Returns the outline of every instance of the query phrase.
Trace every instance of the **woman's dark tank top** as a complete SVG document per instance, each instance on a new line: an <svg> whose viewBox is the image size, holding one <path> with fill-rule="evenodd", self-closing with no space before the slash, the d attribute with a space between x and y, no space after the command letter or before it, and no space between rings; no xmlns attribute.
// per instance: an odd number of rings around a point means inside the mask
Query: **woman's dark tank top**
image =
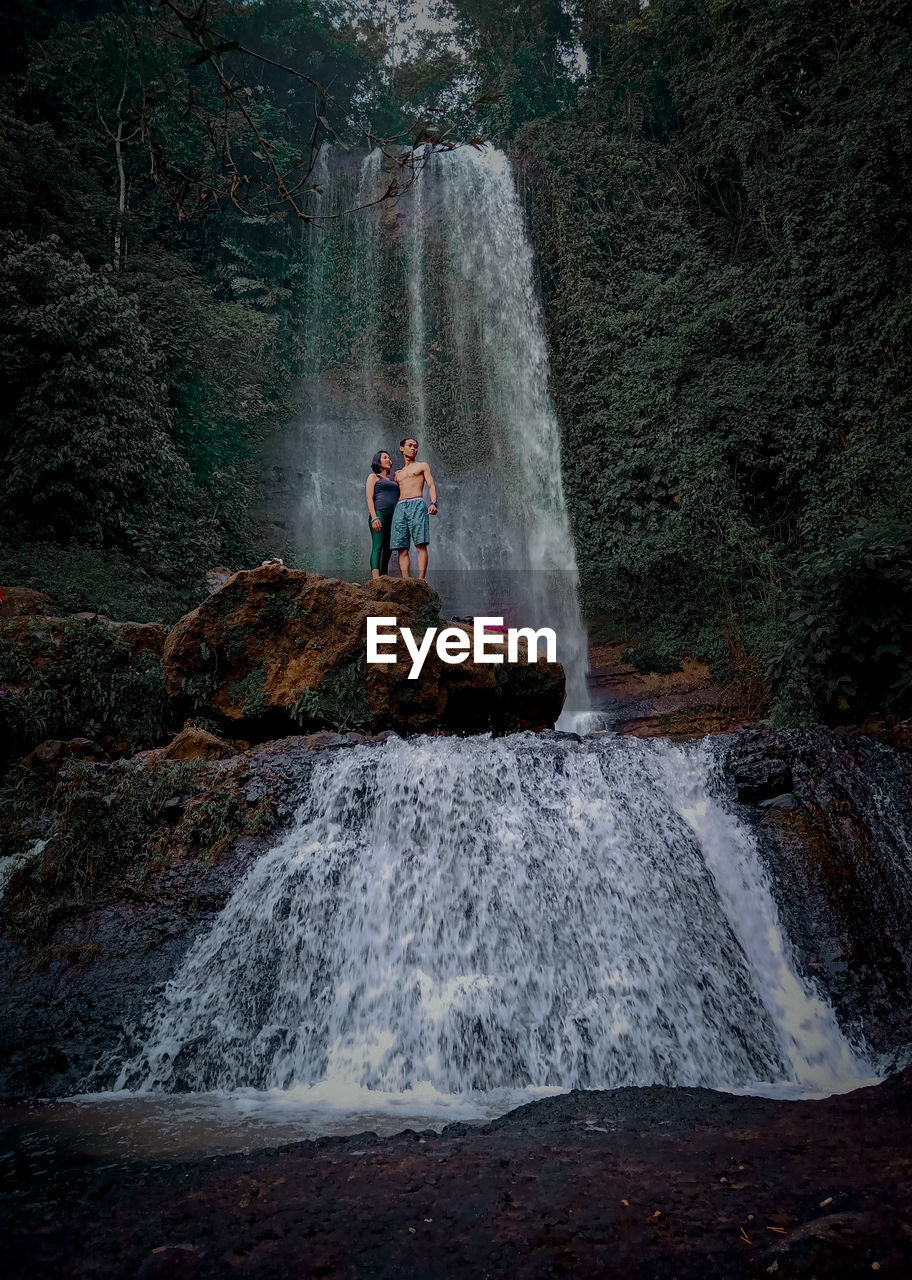
<svg viewBox="0 0 912 1280"><path fill-rule="evenodd" d="M397 483L378 474L374 491L374 503L376 512L391 513L397 504L400 490Z"/></svg>

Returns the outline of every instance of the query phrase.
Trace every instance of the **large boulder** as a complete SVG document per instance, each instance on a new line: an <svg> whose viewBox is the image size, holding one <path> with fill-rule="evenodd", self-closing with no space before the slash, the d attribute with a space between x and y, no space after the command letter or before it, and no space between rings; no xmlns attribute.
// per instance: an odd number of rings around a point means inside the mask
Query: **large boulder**
<svg viewBox="0 0 912 1280"><path fill-rule="evenodd" d="M167 745L137 755L134 759L143 758L147 766L162 761L184 762L204 760L208 761L233 758L247 745L235 742L227 742L204 729L189 722L172 739Z"/></svg>
<svg viewBox="0 0 912 1280"><path fill-rule="evenodd" d="M193 711L258 740L294 731L320 729L411 732L492 730L499 732L552 726L560 713L565 693L563 667L540 660L533 664L444 664L432 649L418 680L408 680L409 663L366 664L366 620L370 615L392 617L421 637L427 627L442 627L440 598L424 581L383 578L362 586L273 564L236 573L171 630L165 648L165 675L169 695Z"/></svg>
<svg viewBox="0 0 912 1280"><path fill-rule="evenodd" d="M65 762L71 759L104 762L108 760L108 753L96 743L86 738L77 737L66 741L55 739L45 740L36 747L23 762L25 767L44 774L56 774Z"/></svg>

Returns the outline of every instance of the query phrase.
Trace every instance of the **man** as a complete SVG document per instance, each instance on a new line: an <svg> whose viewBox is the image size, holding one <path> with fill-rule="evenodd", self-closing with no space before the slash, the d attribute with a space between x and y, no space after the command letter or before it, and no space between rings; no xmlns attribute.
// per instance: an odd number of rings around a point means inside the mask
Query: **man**
<svg viewBox="0 0 912 1280"><path fill-rule="evenodd" d="M418 443L414 438L406 438L399 442L404 464L394 477L400 488L399 500L393 512L390 541L391 550L397 551L400 574L404 578L411 577L409 547L413 541L417 548L418 576L421 581L426 579L428 559L429 525L428 515L437 515L437 489L428 463L417 461ZM423 495L426 483L429 489L431 501L429 509L425 504Z"/></svg>

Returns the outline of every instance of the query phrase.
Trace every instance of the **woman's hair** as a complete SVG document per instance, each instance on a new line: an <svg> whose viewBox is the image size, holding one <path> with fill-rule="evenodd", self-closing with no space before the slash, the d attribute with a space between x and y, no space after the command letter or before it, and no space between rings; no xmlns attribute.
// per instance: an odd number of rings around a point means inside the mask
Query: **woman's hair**
<svg viewBox="0 0 912 1280"><path fill-rule="evenodd" d="M387 448L377 452L374 456L371 462L371 470L376 474L381 474L380 458L385 453L389 456L392 463L392 456Z"/></svg>

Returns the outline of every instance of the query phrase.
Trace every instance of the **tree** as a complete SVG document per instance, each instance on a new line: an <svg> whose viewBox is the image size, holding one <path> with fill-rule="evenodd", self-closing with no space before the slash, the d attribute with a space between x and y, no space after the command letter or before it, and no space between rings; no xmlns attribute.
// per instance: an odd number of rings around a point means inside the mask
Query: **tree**
<svg viewBox="0 0 912 1280"><path fill-rule="evenodd" d="M389 200L410 185L433 151L459 145L442 112L432 109L409 119L390 100L390 78L384 70L386 27L380 15L352 11L340 0L232 4L229 0L203 0L194 8L179 0L157 0L154 6L124 0L123 13L103 13L86 22L62 23L30 70L30 86L58 96L76 112L74 121L95 150L113 143L120 213L114 239L120 243L128 182L124 169L125 140L141 144L142 166L182 219L199 219L226 202L252 217L284 206L303 222L319 222L325 217L314 204L314 170L322 144L381 146L388 160L389 182L376 201Z"/></svg>
<svg viewBox="0 0 912 1280"><path fill-rule="evenodd" d="M450 6L456 37L465 50L476 91L494 95L498 103L486 119L489 131L501 141L508 141L525 121L550 115L575 103L578 72L576 65L576 23L573 9L557 0L526 0L521 4L493 4L488 0L451 0Z"/></svg>
<svg viewBox="0 0 912 1280"><path fill-rule="evenodd" d="M192 497L188 466L171 441L169 415L163 401L158 363L134 301L122 297L102 273L92 271L80 256L66 251L56 236L32 245L8 233L4 238L0 285L5 304L0 314L0 371L3 387L0 409L4 430L0 465L4 479L4 521L8 528L65 541L73 539L153 554L175 536L175 528L184 525L182 544L204 551L206 540L186 516Z"/></svg>

